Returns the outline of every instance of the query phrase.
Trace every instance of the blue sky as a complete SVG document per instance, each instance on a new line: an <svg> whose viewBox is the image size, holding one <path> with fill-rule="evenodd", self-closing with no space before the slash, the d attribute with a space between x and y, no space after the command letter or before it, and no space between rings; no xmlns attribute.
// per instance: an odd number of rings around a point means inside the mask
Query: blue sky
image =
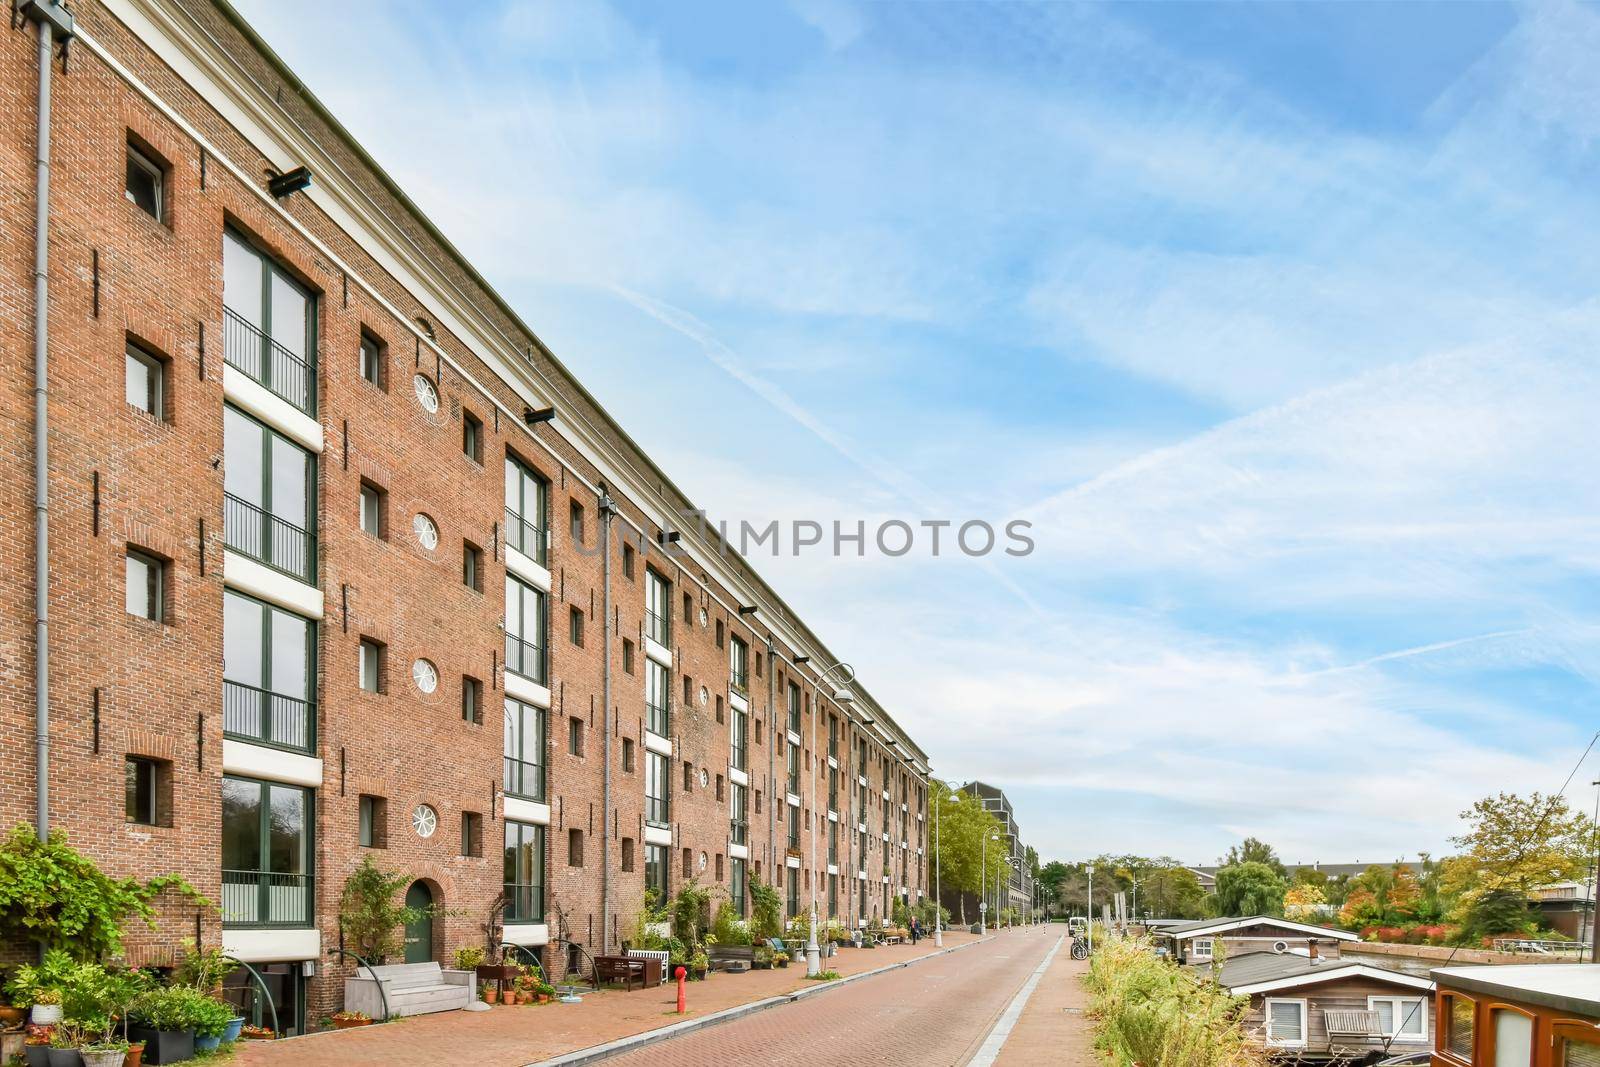
<svg viewBox="0 0 1600 1067"><path fill-rule="evenodd" d="M1108 5L504 3L453 5L355 0L340 6L346 33L313 35L325 6L298 0L235 0L250 20L698 503L727 520L1029 519L1039 547L1026 559L782 557L757 563L953 778L984 777L1011 793L1026 837L1048 857L1135 850L1209 862L1245 833L1267 838L1291 861L1382 860L1444 848L1460 810L1488 791L1556 788L1600 721L1600 482L1599 207L1600 13L1579 5ZM1600 759L1575 779L1585 807Z"/></svg>

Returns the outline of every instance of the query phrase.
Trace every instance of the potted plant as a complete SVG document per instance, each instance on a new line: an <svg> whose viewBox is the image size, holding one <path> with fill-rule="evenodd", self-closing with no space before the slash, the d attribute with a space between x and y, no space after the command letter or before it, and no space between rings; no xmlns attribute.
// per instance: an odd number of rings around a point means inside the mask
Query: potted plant
<svg viewBox="0 0 1600 1067"><path fill-rule="evenodd" d="M210 1051L218 1048L234 1017L232 1007L195 990L185 990L179 989L189 995L184 998L188 1026L194 1033L194 1047L196 1051Z"/></svg>
<svg viewBox="0 0 1600 1067"><path fill-rule="evenodd" d="M780 952L774 951L772 955L773 961L778 968L785 968L789 965L790 958L788 952Z"/></svg>
<svg viewBox="0 0 1600 1067"><path fill-rule="evenodd" d="M63 1020L62 994L58 989L46 988L39 990L34 996L29 1020L37 1025L49 1026L58 1024Z"/></svg>
<svg viewBox="0 0 1600 1067"><path fill-rule="evenodd" d="M511 986L504 986L501 991L501 1003L505 1005L515 1005L517 994L515 988Z"/></svg>
<svg viewBox="0 0 1600 1067"><path fill-rule="evenodd" d="M268 1027L245 1024L241 1030L241 1037L247 1040L272 1040L276 1038L276 1033Z"/></svg>
<svg viewBox="0 0 1600 1067"><path fill-rule="evenodd" d="M195 1050L195 1034L191 1020L190 997L201 995L182 987L150 989L132 1001L126 1015L129 1039L144 1044L144 1063L157 1065L177 1062L192 1057Z"/></svg>
<svg viewBox="0 0 1600 1067"><path fill-rule="evenodd" d="M79 1050L85 1067L119 1067L125 1062L129 1049L129 1043L107 1032L98 1039L82 1045Z"/></svg>
<svg viewBox="0 0 1600 1067"><path fill-rule="evenodd" d="M334 1027L341 1030L370 1025L372 1021L371 1016L363 1012L346 1010L333 1014L331 1020Z"/></svg>
<svg viewBox="0 0 1600 1067"><path fill-rule="evenodd" d="M21 1005L7 1004L0 1006L0 1029L9 1029L20 1025L28 1013L28 1007Z"/></svg>
<svg viewBox="0 0 1600 1067"><path fill-rule="evenodd" d="M697 951L690 958L688 963L689 975L692 980L705 980L709 967L709 959L705 951Z"/></svg>
<svg viewBox="0 0 1600 1067"><path fill-rule="evenodd" d="M454 957L455 969L475 972L478 967L484 964L486 956L483 947L472 946L455 950Z"/></svg>
<svg viewBox="0 0 1600 1067"><path fill-rule="evenodd" d="M770 969L773 965L773 951L768 945L754 945L751 962L752 969Z"/></svg>
<svg viewBox="0 0 1600 1067"><path fill-rule="evenodd" d="M48 1067L50 1042L55 1030L53 1025L30 1024L27 1028L27 1034L24 1040L24 1054L28 1067Z"/></svg>
<svg viewBox="0 0 1600 1067"><path fill-rule="evenodd" d="M550 1002L556 994L556 989L552 984L540 981L536 986L534 991L537 1001L541 1004L546 1004Z"/></svg>
<svg viewBox="0 0 1600 1067"><path fill-rule="evenodd" d="M50 1038L47 1056L48 1067L82 1067L83 1063L79 1050L82 1040L82 1028L73 1021L63 1020L54 1030Z"/></svg>
<svg viewBox="0 0 1600 1067"><path fill-rule="evenodd" d="M479 997L487 1004L495 1004L498 998L492 986L489 982L485 981L479 983Z"/></svg>

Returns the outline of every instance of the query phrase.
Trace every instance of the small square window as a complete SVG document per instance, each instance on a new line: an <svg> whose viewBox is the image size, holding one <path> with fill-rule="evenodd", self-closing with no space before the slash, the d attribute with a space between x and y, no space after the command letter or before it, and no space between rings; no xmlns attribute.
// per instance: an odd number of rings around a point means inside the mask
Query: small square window
<svg viewBox="0 0 1600 1067"><path fill-rule="evenodd" d="M569 608L569 639L571 644L578 647L584 647L584 613L577 605Z"/></svg>
<svg viewBox="0 0 1600 1067"><path fill-rule="evenodd" d="M382 489L371 483L363 481L360 491L360 525L364 531L379 538L386 539L385 519L386 503L386 494Z"/></svg>
<svg viewBox="0 0 1600 1067"><path fill-rule="evenodd" d="M622 658L623 668L626 673L630 675L634 674L634 645L631 640L624 638L622 646Z"/></svg>
<svg viewBox="0 0 1600 1067"><path fill-rule="evenodd" d="M481 548L470 542L463 542L463 584L476 591L483 592L483 554Z"/></svg>
<svg viewBox="0 0 1600 1067"><path fill-rule="evenodd" d="M480 813L464 811L461 818L461 856L478 858L483 856L482 827L482 817Z"/></svg>
<svg viewBox="0 0 1600 1067"><path fill-rule="evenodd" d="M165 563L160 559L130 547L127 551L125 563L125 605L127 613L143 618L159 622L165 622Z"/></svg>
<svg viewBox="0 0 1600 1067"><path fill-rule="evenodd" d="M624 738L622 744L623 771L627 773L633 773L635 769L635 742L630 738Z"/></svg>
<svg viewBox="0 0 1600 1067"><path fill-rule="evenodd" d="M622 554L622 568L624 576L632 581L635 577L636 553L632 545L624 543Z"/></svg>
<svg viewBox="0 0 1600 1067"><path fill-rule="evenodd" d="M481 464L482 460L482 446L483 426L481 421L470 412L463 411L463 420L462 443L463 453L472 460Z"/></svg>
<svg viewBox="0 0 1600 1067"><path fill-rule="evenodd" d="M483 715L482 681L465 675L462 684L462 717L464 721L477 725L482 725Z"/></svg>
<svg viewBox="0 0 1600 1067"><path fill-rule="evenodd" d="M358 845L367 848L387 848L387 803L385 797L370 795L361 795L358 800Z"/></svg>
<svg viewBox="0 0 1600 1067"><path fill-rule="evenodd" d="M359 648L359 683L362 690L373 693L382 693L387 689L384 684L385 654L385 647L382 643L362 637Z"/></svg>
<svg viewBox="0 0 1600 1067"><path fill-rule="evenodd" d="M359 357L359 373L363 379L383 389L387 389L385 353L388 347L379 339L364 329L360 336Z"/></svg>
<svg viewBox="0 0 1600 1067"><path fill-rule="evenodd" d="M125 817L128 822L144 825L168 825L170 808L170 765L164 761L138 756L126 756L125 761Z"/></svg>
<svg viewBox="0 0 1600 1067"><path fill-rule="evenodd" d="M164 221L164 170L150 155L131 144L127 145L125 192L126 198L158 221Z"/></svg>
<svg viewBox="0 0 1600 1067"><path fill-rule="evenodd" d="M128 344L125 349L125 399L129 405L152 416L158 420L166 420L165 390L165 365L162 360L132 344Z"/></svg>
<svg viewBox="0 0 1600 1067"><path fill-rule="evenodd" d="M584 756L584 728L583 719L572 716L569 720L569 754L580 757Z"/></svg>

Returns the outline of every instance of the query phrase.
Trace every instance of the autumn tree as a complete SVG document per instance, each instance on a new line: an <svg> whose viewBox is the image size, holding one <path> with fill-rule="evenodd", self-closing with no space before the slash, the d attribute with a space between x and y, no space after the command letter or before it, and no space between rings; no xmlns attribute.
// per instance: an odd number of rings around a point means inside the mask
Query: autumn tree
<svg viewBox="0 0 1600 1067"><path fill-rule="evenodd" d="M1326 902L1325 895L1321 887L1312 883L1298 881L1286 891L1284 899L1284 914L1287 918L1308 922L1313 922L1320 918Z"/></svg>
<svg viewBox="0 0 1600 1067"><path fill-rule="evenodd" d="M1476 884L1469 890L1471 896L1504 889L1525 900L1535 886L1577 877L1582 874L1595 827L1588 816L1570 807L1562 796L1545 796L1535 791L1526 797L1502 793L1478 801L1460 816L1467 822L1467 831L1451 840L1473 864Z"/></svg>

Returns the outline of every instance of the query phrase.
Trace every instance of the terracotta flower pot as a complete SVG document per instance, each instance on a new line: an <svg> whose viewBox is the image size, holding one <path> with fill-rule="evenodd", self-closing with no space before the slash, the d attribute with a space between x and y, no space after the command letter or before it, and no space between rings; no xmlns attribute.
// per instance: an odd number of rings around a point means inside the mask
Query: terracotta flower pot
<svg viewBox="0 0 1600 1067"><path fill-rule="evenodd" d="M516 1002L516 992L513 990L504 990L501 995L502 1004L507 1005L514 1005Z"/></svg>
<svg viewBox="0 0 1600 1067"><path fill-rule="evenodd" d="M520 1005L526 1005L532 1002L533 998L533 994L523 991L516 994L516 1002Z"/></svg>
<svg viewBox="0 0 1600 1067"><path fill-rule="evenodd" d="M0 1028L9 1028L21 1023L27 1012L24 1008L12 1006L0 1006Z"/></svg>
<svg viewBox="0 0 1600 1067"><path fill-rule="evenodd" d="M144 1048L144 1042L131 1042L124 1056L123 1067L141 1067Z"/></svg>
<svg viewBox="0 0 1600 1067"><path fill-rule="evenodd" d="M332 1020L335 1028L340 1030L370 1025L372 1021L370 1018L352 1019L345 1019L335 1018Z"/></svg>
<svg viewBox="0 0 1600 1067"><path fill-rule="evenodd" d="M548 1004L551 999L549 995L541 993L537 995L537 1001L541 1004Z"/></svg>

